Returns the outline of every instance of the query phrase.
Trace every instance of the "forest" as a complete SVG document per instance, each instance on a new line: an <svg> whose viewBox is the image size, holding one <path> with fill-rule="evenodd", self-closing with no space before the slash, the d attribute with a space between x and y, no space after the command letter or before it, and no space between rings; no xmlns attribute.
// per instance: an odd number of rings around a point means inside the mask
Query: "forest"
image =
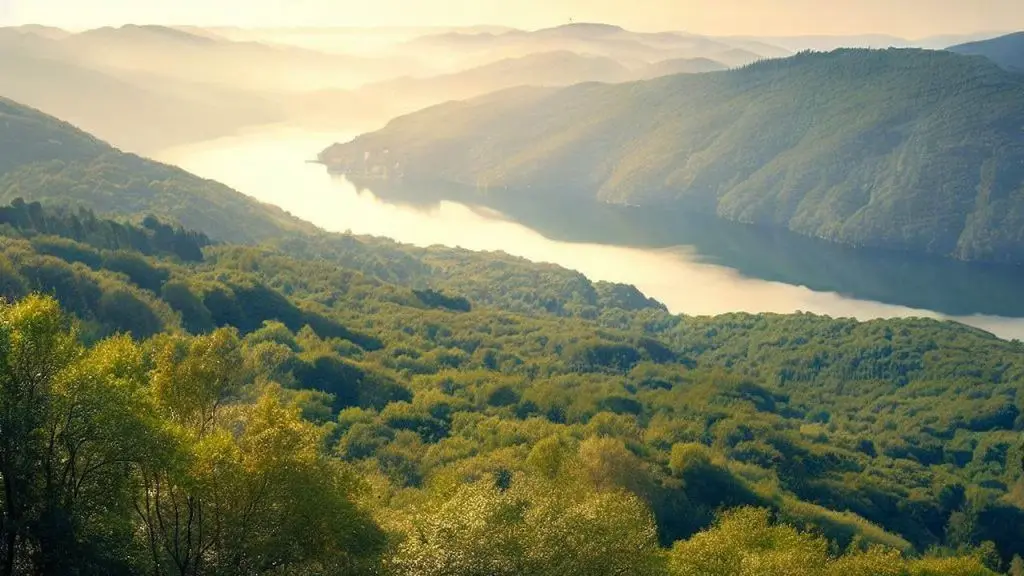
<svg viewBox="0 0 1024 576"><path fill-rule="evenodd" d="M975 261L1024 264L1024 243L1021 239L1024 148L1015 127L1024 123L1019 103L1024 99L1024 78L983 57L916 49L842 49L826 53L806 52L719 72L666 76L647 81L612 84L587 83L559 89L519 87L469 100L443 104L392 120L386 127L324 150L320 159L335 171L356 178L395 179L447 189L455 185L477 190L481 204L496 196L523 197L545 207L551 198L582 204L600 202L691 211L859 247L866 246Z"/></svg>
<svg viewBox="0 0 1024 576"><path fill-rule="evenodd" d="M84 574L691 575L976 575L1024 573L1024 346L954 323L915 319L862 322L809 315L677 316L629 286L592 282L578 273L501 254L405 246L385 240L322 233L286 236L258 245L224 244L157 215L118 220L83 209L16 200L0 214L0 574Z"/></svg>

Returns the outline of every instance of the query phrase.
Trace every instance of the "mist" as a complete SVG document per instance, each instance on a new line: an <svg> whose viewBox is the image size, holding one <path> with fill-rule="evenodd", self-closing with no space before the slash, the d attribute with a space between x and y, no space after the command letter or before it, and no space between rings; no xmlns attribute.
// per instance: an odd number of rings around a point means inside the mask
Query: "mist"
<svg viewBox="0 0 1024 576"><path fill-rule="evenodd" d="M0 28L0 95L53 114L127 151L151 156L169 148L229 136L251 127L289 125L321 130L356 132L381 128L393 118L445 102L470 99L519 86L561 87L584 82L614 83L647 80L671 74L708 73L743 66L762 59L787 57L802 49L830 50L840 46L888 47L929 46L946 41L975 39L978 35L948 36L917 41L889 36L711 36L677 31L639 32L608 24L574 23L533 30L497 26L339 27L277 27L128 25L75 31L40 25Z"/></svg>

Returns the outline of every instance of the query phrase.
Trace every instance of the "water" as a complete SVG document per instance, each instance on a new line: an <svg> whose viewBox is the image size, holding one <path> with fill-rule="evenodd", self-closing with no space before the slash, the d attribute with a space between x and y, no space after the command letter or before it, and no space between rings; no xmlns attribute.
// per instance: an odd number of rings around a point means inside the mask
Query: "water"
<svg viewBox="0 0 1024 576"><path fill-rule="evenodd" d="M275 127L165 151L157 158L227 184L262 201L272 203L327 230L389 237L416 246L444 245L479 250L499 250L540 262L549 262L580 271L592 279L633 284L677 313L706 315L737 311L786 313L798 311L862 319L915 316L953 319L1007 338L1024 339L1024 271L845 248L793 235L659 210L605 206L540 204L527 198L500 199L491 193L482 207L479 192L426 187L407 189L370 184L376 191L360 190L349 181L329 176L323 166L307 162L330 143L350 139L352 134L318 133L285 127Z"/></svg>

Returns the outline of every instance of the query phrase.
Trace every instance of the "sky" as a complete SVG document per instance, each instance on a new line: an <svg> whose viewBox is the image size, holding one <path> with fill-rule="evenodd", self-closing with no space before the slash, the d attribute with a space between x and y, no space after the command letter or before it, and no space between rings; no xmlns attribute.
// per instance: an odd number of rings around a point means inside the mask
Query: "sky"
<svg viewBox="0 0 1024 576"><path fill-rule="evenodd" d="M681 30L710 35L889 34L910 38L995 30L1024 29L1024 0L0 0L0 25L16 25L34 23L76 29L131 23L163 24L231 25L248 27L299 26L430 26L496 24L532 29L577 21L614 23L635 30Z"/></svg>

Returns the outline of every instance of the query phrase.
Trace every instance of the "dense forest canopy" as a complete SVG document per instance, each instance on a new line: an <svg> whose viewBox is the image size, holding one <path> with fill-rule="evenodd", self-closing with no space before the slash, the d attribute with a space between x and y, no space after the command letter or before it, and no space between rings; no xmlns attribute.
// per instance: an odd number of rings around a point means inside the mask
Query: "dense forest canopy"
<svg viewBox="0 0 1024 576"><path fill-rule="evenodd" d="M926 320L850 321L807 315L674 316L628 287L597 285L572 272L504 256L440 248L418 249L372 239L327 235L270 246L204 245L201 261L144 243L105 245L74 240L67 212L20 203L4 210L36 213L0 226L0 292L17 303L2 308L0 398L5 430L22 430L25 438L0 449L0 475L16 491L3 502L3 535L15 538L9 561L19 570L63 570L72 564L82 573L254 574L288 566L288 573L496 574L740 574L739 567L755 562L762 574L788 574L792 566L813 566L823 574L876 574L880 565L895 574L984 574L1008 568L1024 541L1021 386L1024 379L1024 347L963 326ZM95 230L148 229L95 217ZM20 358L51 359L43 372ZM490 287L484 299L472 296L475 286ZM72 474L54 485L52 469ZM173 538L191 529L191 541Z"/></svg>
<svg viewBox="0 0 1024 576"><path fill-rule="evenodd" d="M518 88L463 102L448 103L393 120L384 129L326 149L320 158L334 170L359 178L402 178L471 187L491 195L522 194L542 204L548 196L639 205L670 205L742 222L781 228L842 243L924 252L968 260L1024 263L1024 172L1021 168L1024 146L1019 129L1024 123L1024 76L1004 70L985 58L925 50L842 50L826 53L805 53L722 72L670 76L643 82L610 85L584 84L562 89Z"/></svg>

